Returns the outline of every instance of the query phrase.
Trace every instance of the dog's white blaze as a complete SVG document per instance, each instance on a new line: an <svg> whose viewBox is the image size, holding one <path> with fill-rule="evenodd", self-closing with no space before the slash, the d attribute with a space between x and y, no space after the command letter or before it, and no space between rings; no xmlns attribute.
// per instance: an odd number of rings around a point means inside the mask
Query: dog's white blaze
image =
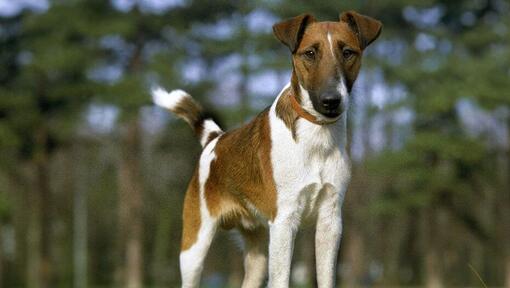
<svg viewBox="0 0 510 288"><path fill-rule="evenodd" d="M271 157L274 178L277 189L277 199L278 215L270 225L270 260L269 287L281 287L288 286L288 282L293 244L293 237L302 220L312 219L319 214L329 214L332 208L325 204L332 201L338 204L335 209L339 210L350 174L350 169L345 151L345 112L337 122L329 125L317 125L304 119L299 119L296 124L297 142L293 139L292 134L281 119L277 117L275 109L281 94L273 104L269 112L272 144ZM322 250L321 254L328 258L335 258L339 239L338 233L333 230L333 236L318 244L317 248ZM301 87L304 108L311 104L308 94L305 89ZM335 225L340 228L340 216L331 219L331 223L320 227L324 233L327 225ZM319 268L324 277L329 277L328 271L332 270L331 264L326 267ZM333 263L329 260L325 263Z"/></svg>
<svg viewBox="0 0 510 288"><path fill-rule="evenodd" d="M198 170L199 186L200 209L201 223L198 234L197 241L187 250L180 253L180 263L182 279L182 287L198 287L205 257L207 253L217 228L217 219L213 218L208 211L205 199L205 184L209 175L211 162L216 158L214 150L219 138L218 136L204 148L199 161L199 172Z"/></svg>
<svg viewBox="0 0 510 288"><path fill-rule="evenodd" d="M327 33L327 38L329 43L330 51L333 57L335 58L333 46L333 42L332 41L330 32Z"/></svg>
<svg viewBox="0 0 510 288"><path fill-rule="evenodd" d="M221 133L222 131L220 127L211 119L206 119L203 123L203 129L200 141L200 142L203 147L206 143L211 133L216 132Z"/></svg>
<svg viewBox="0 0 510 288"><path fill-rule="evenodd" d="M348 109L349 105L349 93L345 82L345 78L343 74L341 74L341 77L340 82L337 87L337 89L339 92L341 96L342 100L343 110L345 111Z"/></svg>
<svg viewBox="0 0 510 288"><path fill-rule="evenodd" d="M175 90L168 92L161 87L157 87L152 90L152 94L153 102L157 105L167 109L172 110L185 98L191 98L191 96L186 92L182 90Z"/></svg>

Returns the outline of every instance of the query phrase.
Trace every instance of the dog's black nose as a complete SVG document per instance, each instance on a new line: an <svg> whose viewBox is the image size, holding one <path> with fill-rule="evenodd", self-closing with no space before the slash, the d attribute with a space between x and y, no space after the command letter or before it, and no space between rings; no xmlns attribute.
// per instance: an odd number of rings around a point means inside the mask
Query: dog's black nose
<svg viewBox="0 0 510 288"><path fill-rule="evenodd" d="M338 108L341 102L341 100L340 98L332 97L328 97L324 99L323 98L322 103L323 107L327 110L334 110Z"/></svg>

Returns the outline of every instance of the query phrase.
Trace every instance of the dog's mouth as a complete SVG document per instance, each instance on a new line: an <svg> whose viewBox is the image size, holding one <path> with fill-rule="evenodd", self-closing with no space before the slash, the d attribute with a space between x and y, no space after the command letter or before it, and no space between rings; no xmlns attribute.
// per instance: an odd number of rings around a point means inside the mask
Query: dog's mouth
<svg viewBox="0 0 510 288"><path fill-rule="evenodd" d="M341 104L333 107L325 107L323 104L319 103L315 103L315 101L312 101L313 106L314 110L320 114L321 115L329 120L334 120L340 116L344 111L342 110L344 110Z"/></svg>
<svg viewBox="0 0 510 288"><path fill-rule="evenodd" d="M330 110L329 111L321 112L320 111L321 115L322 115L328 118L335 118L339 117L342 113L342 111Z"/></svg>

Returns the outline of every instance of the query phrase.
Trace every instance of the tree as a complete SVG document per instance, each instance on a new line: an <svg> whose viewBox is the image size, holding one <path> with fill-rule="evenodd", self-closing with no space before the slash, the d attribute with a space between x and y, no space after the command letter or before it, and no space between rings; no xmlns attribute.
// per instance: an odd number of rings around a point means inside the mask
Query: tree
<svg viewBox="0 0 510 288"><path fill-rule="evenodd" d="M24 163L29 170L23 173L18 164L3 166L14 179L15 183L26 183L24 199L28 205L27 248L27 287L49 287L54 279L51 255L52 221L52 201L50 160L55 151L66 146L73 134L73 129L84 103L91 95L95 85L89 81L86 74L93 51L87 44L83 33L86 27L80 26L79 19L84 20L75 6L55 5L43 14L25 13L14 17L14 23L6 40L11 47L10 53L14 54L12 58L2 58L3 64L9 69L2 74L2 116L0 120L8 129L11 145L2 149L12 148L11 160L20 163ZM63 22L71 15L76 15L75 22L64 25L54 25ZM23 208L17 212L27 213Z"/></svg>

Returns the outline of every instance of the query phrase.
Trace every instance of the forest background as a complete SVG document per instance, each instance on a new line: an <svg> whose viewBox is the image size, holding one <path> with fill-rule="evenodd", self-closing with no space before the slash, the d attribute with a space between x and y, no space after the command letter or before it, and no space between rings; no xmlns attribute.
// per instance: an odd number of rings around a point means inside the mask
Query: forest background
<svg viewBox="0 0 510 288"><path fill-rule="evenodd" d="M201 148L188 126L150 103L149 87L158 83L169 89L185 88L220 118L224 128L236 127L269 105L290 77L290 54L270 33L273 23L308 11L321 20L337 21L341 11L352 9L381 20L385 24L381 37L366 50L362 71L354 89L349 118L349 148L354 172L343 208L344 230L338 266L338 280L344 287L416 286L437 287L493 286L510 287L510 21L510 1L501 0L266 1L130 0L0 0L0 287L176 287L180 284L178 262L183 195ZM203 278L203 287L239 287L242 275L241 252L228 232L218 234L207 260ZM292 287L314 287L312 229L306 229L297 236L292 277Z"/></svg>

